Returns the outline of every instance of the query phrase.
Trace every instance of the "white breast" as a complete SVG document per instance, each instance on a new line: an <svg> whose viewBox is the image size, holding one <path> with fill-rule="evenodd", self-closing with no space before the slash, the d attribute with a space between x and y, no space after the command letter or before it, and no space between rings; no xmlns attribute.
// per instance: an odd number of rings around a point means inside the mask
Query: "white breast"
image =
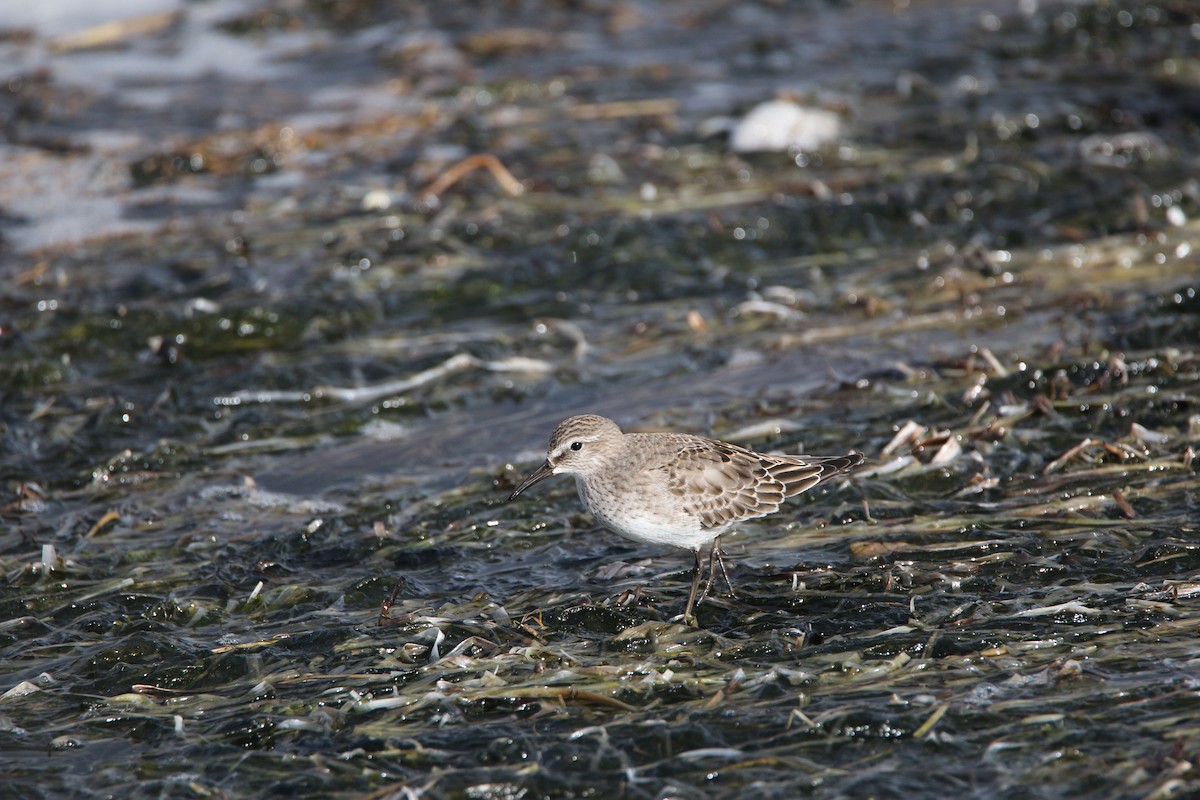
<svg viewBox="0 0 1200 800"><path fill-rule="evenodd" d="M577 477L577 487L582 503L609 530L633 541L664 545L695 551L705 550L729 527L713 528L703 527L698 519L681 511L676 498L667 491L665 486L639 485L635 491L614 491L611 485L590 487Z"/></svg>

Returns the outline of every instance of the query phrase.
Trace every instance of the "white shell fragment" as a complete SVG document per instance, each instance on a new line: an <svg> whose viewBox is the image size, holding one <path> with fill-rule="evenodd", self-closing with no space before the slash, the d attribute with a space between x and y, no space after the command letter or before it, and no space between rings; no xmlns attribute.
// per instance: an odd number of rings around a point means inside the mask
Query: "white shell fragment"
<svg viewBox="0 0 1200 800"><path fill-rule="evenodd" d="M837 114L823 109L806 107L784 100L775 100L762 103L750 110L742 120L735 125L730 136L729 145L731 150L738 153L761 152L783 152L787 151L808 152L820 149L838 140L842 131L841 119Z"/></svg>

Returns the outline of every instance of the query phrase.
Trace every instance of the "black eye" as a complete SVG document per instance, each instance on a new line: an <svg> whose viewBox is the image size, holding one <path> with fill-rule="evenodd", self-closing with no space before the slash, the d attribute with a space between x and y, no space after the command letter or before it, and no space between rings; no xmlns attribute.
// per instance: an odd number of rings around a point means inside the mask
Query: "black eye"
<svg viewBox="0 0 1200 800"><path fill-rule="evenodd" d="M577 451L581 450L583 446L583 443L579 441L574 441L570 446L571 450Z"/></svg>

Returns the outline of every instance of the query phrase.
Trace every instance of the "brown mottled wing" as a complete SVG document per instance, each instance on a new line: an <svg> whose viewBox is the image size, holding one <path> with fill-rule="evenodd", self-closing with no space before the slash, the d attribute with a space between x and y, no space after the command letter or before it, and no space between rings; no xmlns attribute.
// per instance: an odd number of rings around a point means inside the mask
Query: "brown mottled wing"
<svg viewBox="0 0 1200 800"><path fill-rule="evenodd" d="M810 489L822 480L862 463L864 457L858 453L833 457L777 456L764 455L724 442L699 439L680 448L674 459L661 467L666 472L669 492L683 500L686 512L699 518L705 527L720 527L739 521L768 515L778 510L784 500Z"/></svg>

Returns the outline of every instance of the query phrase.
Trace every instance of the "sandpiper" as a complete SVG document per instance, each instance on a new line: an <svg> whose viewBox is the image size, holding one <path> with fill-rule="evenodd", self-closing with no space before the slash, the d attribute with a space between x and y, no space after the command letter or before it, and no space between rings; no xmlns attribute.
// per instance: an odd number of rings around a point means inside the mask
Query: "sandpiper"
<svg viewBox="0 0 1200 800"><path fill-rule="evenodd" d="M729 583L719 549L720 537L736 523L776 512L786 500L862 463L865 457L856 451L843 456L766 455L726 442L683 433L624 433L613 420L597 415L572 416L558 425L550 438L546 461L511 493L510 501L535 484L555 474L574 475L582 503L607 529L632 540L692 550L695 560L690 592L683 618L690 621L702 574L702 551L708 552L708 578L701 599L709 593L717 566Z"/></svg>

